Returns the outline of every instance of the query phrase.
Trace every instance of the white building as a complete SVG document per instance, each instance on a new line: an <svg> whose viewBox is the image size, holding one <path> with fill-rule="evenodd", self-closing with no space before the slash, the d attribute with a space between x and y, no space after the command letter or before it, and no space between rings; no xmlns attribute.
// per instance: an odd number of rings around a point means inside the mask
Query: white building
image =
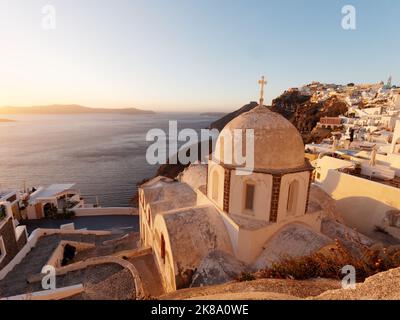
<svg viewBox="0 0 400 320"><path fill-rule="evenodd" d="M194 273L210 254L227 255L238 262L251 266L265 266L272 255L264 253L269 244L280 235L288 233L293 234L302 229L300 239L306 234L311 236L313 240L306 245L301 240L296 240L296 245L287 247L279 240L280 246L285 247L283 254L293 249L298 254L309 254L308 245L318 249L327 238L319 233L321 224L321 207L314 205L312 210L308 210L309 193L313 168L305 158L304 147L300 134L292 124L280 115L270 111L260 103L258 107L237 117L227 124L217 141L214 159L209 161L208 166L190 167L179 182L162 177L158 177L142 185L139 189L139 207L141 241L144 246L151 247L166 290L170 291L189 286ZM234 162L225 164L226 155L242 145L235 139L231 151L227 150L222 137L227 133L237 129L246 130L253 129L255 138L254 153L254 170L246 175L240 175L245 169Z"/></svg>
<svg viewBox="0 0 400 320"><path fill-rule="evenodd" d="M356 228L362 233L373 236L374 230L378 227L382 228L395 237L400 238L400 225L398 226L388 223L388 214L392 214L397 210L400 214L400 120L396 127L391 148L391 152L385 155L374 152L360 151L348 160L338 159L326 156L316 160L313 164L316 168L315 177L315 182L336 200L338 208L341 212L347 225Z"/></svg>
<svg viewBox="0 0 400 320"><path fill-rule="evenodd" d="M10 203L12 213L13 213L14 218L19 219L21 219L20 197L20 196L19 192L14 190L10 191L0 191L0 202L6 202Z"/></svg>
<svg viewBox="0 0 400 320"><path fill-rule="evenodd" d="M30 194L27 200L28 201L28 205L26 209L28 219L39 219L43 218L47 216L51 210L61 210L65 208L73 210L75 208L81 208L84 204L83 199L82 199L78 190L74 189L75 184L54 184L47 187L40 187L34 192Z"/></svg>

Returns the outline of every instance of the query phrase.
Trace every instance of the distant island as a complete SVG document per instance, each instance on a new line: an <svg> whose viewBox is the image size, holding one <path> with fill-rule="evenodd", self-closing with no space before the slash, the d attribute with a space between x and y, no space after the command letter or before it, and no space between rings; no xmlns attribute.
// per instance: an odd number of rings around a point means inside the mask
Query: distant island
<svg viewBox="0 0 400 320"><path fill-rule="evenodd" d="M107 113L130 114L153 114L153 111L148 111L135 108L92 108L79 105L50 105L46 106L17 107L10 106L0 107L0 114L77 114L100 113Z"/></svg>
<svg viewBox="0 0 400 320"><path fill-rule="evenodd" d="M221 116L221 117L226 115L228 113L224 112L207 112L199 114L202 116Z"/></svg>
<svg viewBox="0 0 400 320"><path fill-rule="evenodd" d="M7 119L1 119L0 117L0 123L9 122L17 122L15 120Z"/></svg>

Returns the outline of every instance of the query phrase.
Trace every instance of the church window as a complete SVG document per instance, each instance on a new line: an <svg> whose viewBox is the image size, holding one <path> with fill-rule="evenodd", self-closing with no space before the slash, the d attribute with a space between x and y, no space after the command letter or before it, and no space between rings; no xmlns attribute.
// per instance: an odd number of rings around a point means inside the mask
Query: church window
<svg viewBox="0 0 400 320"><path fill-rule="evenodd" d="M293 215L296 213L298 196L299 188L299 182L296 180L294 180L289 186L288 192L287 207L287 212L289 215Z"/></svg>
<svg viewBox="0 0 400 320"><path fill-rule="evenodd" d="M218 201L218 190L219 180L219 176L217 171L214 171L212 177L212 198L214 201Z"/></svg>
<svg viewBox="0 0 400 320"><path fill-rule="evenodd" d="M255 189L255 185L253 184L247 183L245 186L245 209L248 210L253 210L254 208L254 203Z"/></svg>
<svg viewBox="0 0 400 320"><path fill-rule="evenodd" d="M148 212L148 224L150 227L151 223L151 210L149 207Z"/></svg>

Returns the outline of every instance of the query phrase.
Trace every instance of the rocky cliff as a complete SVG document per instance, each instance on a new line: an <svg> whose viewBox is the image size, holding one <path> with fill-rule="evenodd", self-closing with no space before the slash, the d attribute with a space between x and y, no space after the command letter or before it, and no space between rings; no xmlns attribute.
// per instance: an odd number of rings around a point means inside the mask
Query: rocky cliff
<svg viewBox="0 0 400 320"><path fill-rule="evenodd" d="M281 96L273 100L271 108L272 111L279 113L292 122L301 133L305 143L318 142L325 138L330 136L330 130L315 128L321 117L336 117L346 113L348 108L346 103L335 96L329 98L322 102L313 102L310 95L303 95L298 91L284 92Z"/></svg>

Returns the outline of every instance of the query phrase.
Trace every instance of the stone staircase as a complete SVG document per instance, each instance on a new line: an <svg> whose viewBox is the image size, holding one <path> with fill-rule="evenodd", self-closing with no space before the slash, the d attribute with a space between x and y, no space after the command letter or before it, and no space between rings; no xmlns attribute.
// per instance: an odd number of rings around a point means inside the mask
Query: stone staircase
<svg viewBox="0 0 400 320"><path fill-rule="evenodd" d="M130 233L121 238L117 238L112 240L105 243L97 244L96 247L91 248L77 252L74 258L70 263L75 263L79 261L83 261L90 258L104 256L113 255L116 253L127 250L132 250L137 248L137 244L140 237L138 233Z"/></svg>
<svg viewBox="0 0 400 320"><path fill-rule="evenodd" d="M103 242L121 237L121 235L100 235L64 234L56 234L54 235L47 235L40 238L35 246L25 257L4 279L0 280L0 297L5 297L32 292L38 289L38 284L41 290L41 284L36 283L30 284L27 280L28 277L40 273L44 265L45 265L52 254L62 240L82 242L94 244L102 247Z"/></svg>

